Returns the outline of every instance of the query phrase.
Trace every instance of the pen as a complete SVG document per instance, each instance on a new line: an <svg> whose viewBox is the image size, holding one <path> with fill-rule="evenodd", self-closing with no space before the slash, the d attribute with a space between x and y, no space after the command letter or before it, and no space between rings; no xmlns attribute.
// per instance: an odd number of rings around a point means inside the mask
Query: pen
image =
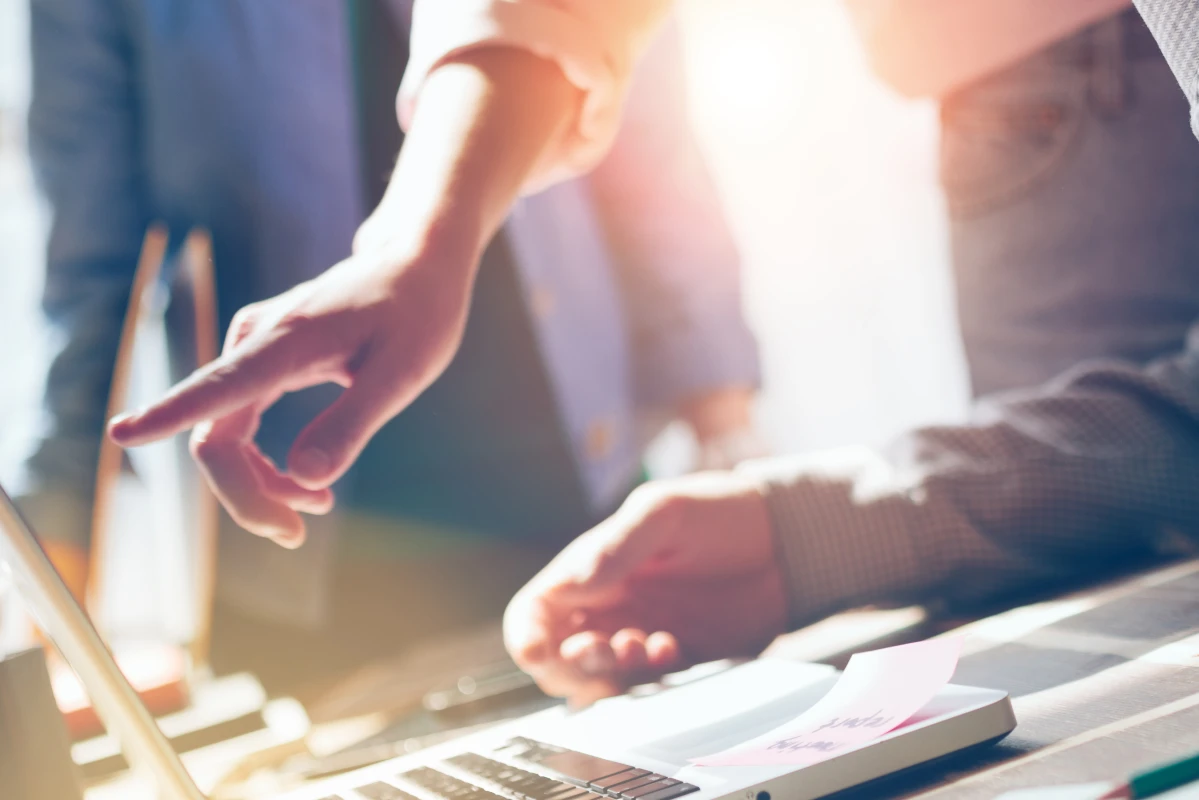
<svg viewBox="0 0 1199 800"><path fill-rule="evenodd" d="M1199 779L1199 752L1177 760L1152 767L1135 773L1124 783L1103 796L1102 800L1137 800L1154 796L1182 786Z"/></svg>

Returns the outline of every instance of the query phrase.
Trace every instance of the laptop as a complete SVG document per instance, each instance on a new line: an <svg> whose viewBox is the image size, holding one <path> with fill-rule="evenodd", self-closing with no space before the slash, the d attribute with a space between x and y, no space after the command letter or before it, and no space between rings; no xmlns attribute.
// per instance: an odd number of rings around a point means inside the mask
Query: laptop
<svg viewBox="0 0 1199 800"><path fill-rule="evenodd" d="M840 674L829 666L764 659L725 669L711 665L684 672L655 687L644 687L574 714L556 706L422 751L324 781L268 800L736 800L813 799L968 749L999 741L1017 724L1005 692L949 684L903 726L875 740L812 765L698 767L691 761L749 740L799 715L827 693ZM204 800L204 795L116 665L85 613L70 594L6 492L0 485L0 563L7 564L31 611L85 684L100 715L121 743L131 765L155 778L162 799Z"/></svg>

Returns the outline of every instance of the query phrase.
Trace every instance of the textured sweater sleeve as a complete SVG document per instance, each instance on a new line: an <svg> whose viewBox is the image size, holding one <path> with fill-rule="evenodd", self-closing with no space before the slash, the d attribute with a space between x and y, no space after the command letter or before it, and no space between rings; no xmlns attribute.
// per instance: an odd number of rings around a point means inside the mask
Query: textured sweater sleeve
<svg viewBox="0 0 1199 800"><path fill-rule="evenodd" d="M1199 325L1194 327L1186 351L1145 366L1116 362L1086 364L1037 389L1010 394L978 407L970 425L924 428L905 437L886 454L855 450L752 463L743 468L758 476L768 501L789 584L793 622L798 625L846 608L864 605L981 601L1048 578L1082 574L1151 553L1166 543L1193 546L1199 539Z"/></svg>
<svg viewBox="0 0 1199 800"><path fill-rule="evenodd" d="M1191 106L1191 128L1199 138L1199 3L1194 0L1134 0L1135 4L1160 46Z"/></svg>

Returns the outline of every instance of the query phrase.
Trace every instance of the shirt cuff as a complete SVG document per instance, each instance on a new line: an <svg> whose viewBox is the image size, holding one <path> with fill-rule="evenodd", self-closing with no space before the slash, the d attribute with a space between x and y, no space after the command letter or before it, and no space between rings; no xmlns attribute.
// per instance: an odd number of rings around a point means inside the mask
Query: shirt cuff
<svg viewBox="0 0 1199 800"><path fill-rule="evenodd" d="M1007 576L994 545L973 532L950 503L926 497L923 488L908 488L887 460L867 448L847 448L808 455L754 460L740 465L737 471L754 477L767 502L788 593L791 625L797 628L846 609L870 605L902 606L949 598L943 592L953 591L959 600L988 596ZM959 588L947 590L951 578L966 568L985 564L995 567L981 573L971 568L972 580Z"/></svg>
<svg viewBox="0 0 1199 800"><path fill-rule="evenodd" d="M574 125L554 147L524 188L527 194L586 171L598 162L610 145L618 127L622 103L636 59L669 6L668 0L585 0L426 0L416 3L413 20L411 55L399 94L398 111L402 127L409 128L422 87L429 73L450 58L479 47L500 45L523 49L557 64L568 81L582 91L585 97Z"/></svg>

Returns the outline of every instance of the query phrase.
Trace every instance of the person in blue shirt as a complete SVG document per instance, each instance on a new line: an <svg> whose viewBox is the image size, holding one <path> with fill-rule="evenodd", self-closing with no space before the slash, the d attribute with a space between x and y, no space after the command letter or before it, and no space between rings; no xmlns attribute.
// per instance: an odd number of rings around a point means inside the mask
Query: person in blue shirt
<svg viewBox="0 0 1199 800"><path fill-rule="evenodd" d="M494 570L470 574L455 591L477 593L458 617L497 615L508 595L560 544L605 516L638 481L647 420L686 417L709 452L735 449L751 439L747 405L760 379L756 348L741 311L737 254L687 124L677 40L668 35L641 73L621 138L595 175L522 199L483 257L460 350L440 380L374 438L354 472L340 484L341 510L301 552L287 553L245 534L222 537L220 598L243 642L261 637L257 617L283 625L345 627L344 617L414 599L365 595L351 610L338 604L349 583L380 582L405 574L402 525L374 525L375 539L399 541L379 567L377 540L370 545L371 578L338 572L357 514L466 532L467 552L481 552ZM60 341L45 391L46 423L28 461L21 499L65 569L86 548L90 497L116 343L144 230L163 220L177 242L196 225L211 231L222 329L238 325L234 312L305 283L349 256L357 228L382 196L402 142L393 107L405 59L410 3L156 0L33 0L33 97L30 119L30 149L52 213L43 308ZM255 439L266 454L281 462L291 438L337 395L336 388L322 387L286 396L264 416ZM409 559L426 576L445 585L469 573L459 550L432 570L427 552ZM523 561L510 555L524 547L536 553ZM311 640L300 634L296 647L311 652ZM454 615L429 620L429 631Z"/></svg>

